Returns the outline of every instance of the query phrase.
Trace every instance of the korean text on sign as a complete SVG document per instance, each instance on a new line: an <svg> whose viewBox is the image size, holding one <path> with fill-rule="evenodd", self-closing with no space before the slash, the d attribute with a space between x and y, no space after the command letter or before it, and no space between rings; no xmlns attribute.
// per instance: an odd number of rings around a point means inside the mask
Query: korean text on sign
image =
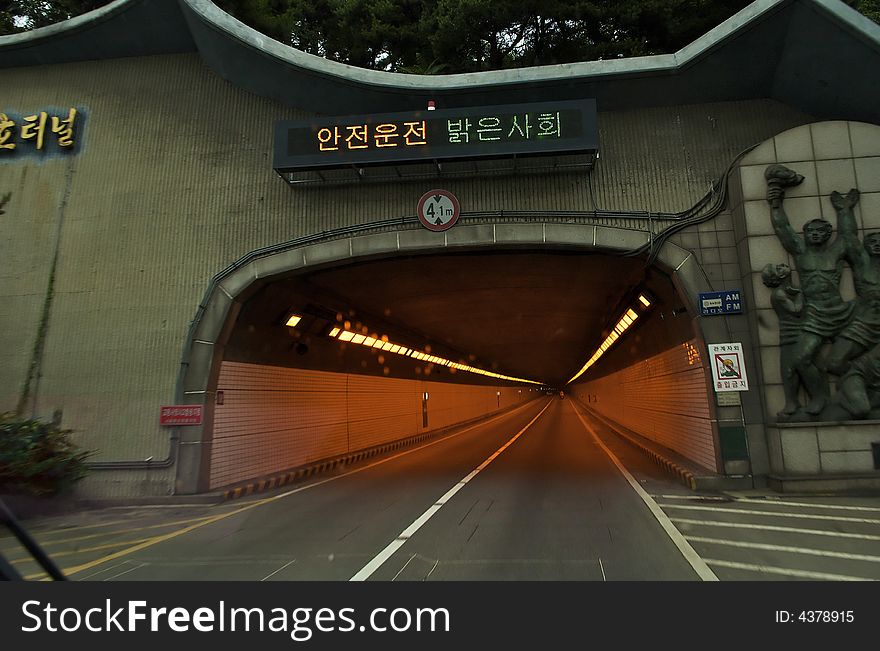
<svg viewBox="0 0 880 651"><path fill-rule="evenodd" d="M546 112L544 113L530 113L507 115L492 115L479 117L448 119L446 123L447 141L452 144L465 144L473 142L503 141L507 142L562 137L560 112Z"/></svg>
<svg viewBox="0 0 880 651"><path fill-rule="evenodd" d="M201 405L190 406L184 405L172 405L170 406L162 406L160 414L160 425L165 426L194 425L198 425L202 424L202 416L203 414Z"/></svg>
<svg viewBox="0 0 880 651"><path fill-rule="evenodd" d="M166 407L162 409L162 416L169 418L179 418L196 417L201 416L201 406L195 406L193 407Z"/></svg>
<svg viewBox="0 0 880 651"><path fill-rule="evenodd" d="M320 128L317 133L318 151L360 150L420 146L427 144L427 133L426 122L422 120L397 123L390 122L373 125L369 124L344 125Z"/></svg>
<svg viewBox="0 0 880 651"><path fill-rule="evenodd" d="M0 113L0 152L9 152L15 150L19 144L15 139L16 132L21 141L30 141L37 150L43 150L48 136L54 136L58 145L64 148L68 148L74 146L74 129L77 113L76 108L71 108L66 116L50 116L46 111L23 117L18 124L5 113Z"/></svg>

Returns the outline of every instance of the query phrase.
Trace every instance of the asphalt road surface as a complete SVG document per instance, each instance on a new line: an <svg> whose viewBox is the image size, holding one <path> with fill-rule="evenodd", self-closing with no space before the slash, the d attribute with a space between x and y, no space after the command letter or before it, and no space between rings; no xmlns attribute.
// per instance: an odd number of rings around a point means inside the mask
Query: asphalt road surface
<svg viewBox="0 0 880 651"><path fill-rule="evenodd" d="M754 493L699 495L686 489L626 442L621 441L569 399L543 399L421 445L286 489L224 504L111 509L61 516L29 524L35 536L73 580L408 580L851 580L880 579L880 498L781 497ZM0 550L29 578L40 578L39 569L9 537L0 539Z"/></svg>

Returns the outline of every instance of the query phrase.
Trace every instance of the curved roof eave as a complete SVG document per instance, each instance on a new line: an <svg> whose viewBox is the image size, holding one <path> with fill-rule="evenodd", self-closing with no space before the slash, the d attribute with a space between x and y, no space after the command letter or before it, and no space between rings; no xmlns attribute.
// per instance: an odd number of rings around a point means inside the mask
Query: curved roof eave
<svg viewBox="0 0 880 651"><path fill-rule="evenodd" d="M423 108L425 99L444 98L444 106L457 105L456 97L468 97L463 103L473 104L475 97L485 97L488 104L491 96L503 93L516 93L516 101L531 101L529 89L541 88L540 98L562 99L595 94L593 86L620 80L650 77L668 78L691 66L753 26L757 22L795 0L758 0L675 54L671 54L449 75L416 75L363 69L315 56L274 40L240 22L208 0L181 0L195 39L205 60L214 70L232 82L295 107L323 113L350 111L353 91L361 91L361 106L370 110L394 110L407 95L415 100L409 108ZM257 58L271 59L274 74L253 75L254 67L244 71L242 60ZM284 90L297 82L308 83L307 94ZM554 96L553 87L560 88L561 94ZM384 95L388 101L382 101L377 95Z"/></svg>
<svg viewBox="0 0 880 651"><path fill-rule="evenodd" d="M338 62L308 53L275 40L248 26L218 7L210 0L180 0L204 26L226 35L230 39L260 52L284 65L304 71L336 79L342 83L377 87L389 90L456 90L472 86L490 86L540 82L556 79L587 76L595 77L625 73L655 73L675 69L678 55L672 54L619 59L456 74L423 75L381 71L362 68Z"/></svg>
<svg viewBox="0 0 880 651"><path fill-rule="evenodd" d="M109 4L65 21L24 32L0 36L0 68L10 68L168 53L195 51L196 48L176 0L116 0Z"/></svg>
<svg viewBox="0 0 880 651"><path fill-rule="evenodd" d="M431 98L444 108L594 97L601 110L773 97L818 117L880 121L879 91L852 94L853 80L842 81L829 67L850 72L880 67L880 27L838 0L758 0L674 54L461 74L424 76L362 69L314 56L276 41L241 23L208 0L180 0L200 53L209 66L232 83L295 108L326 114L358 113L422 109ZM847 46L829 53L813 46L815 40L839 38L843 33ZM805 72L794 81L786 79L793 61Z"/></svg>
<svg viewBox="0 0 880 651"><path fill-rule="evenodd" d="M362 69L317 57L276 41L241 23L208 0L117 0L108 5L59 24L24 33L0 37L0 68L180 52L197 51L208 66L237 86L294 108L325 114L357 113L421 109L432 98L442 108L594 97L602 110L773 97L821 118L848 118L880 123L880 83L870 78L880 67L880 27L839 0L757 0L715 28L674 54L449 75L424 76Z"/></svg>

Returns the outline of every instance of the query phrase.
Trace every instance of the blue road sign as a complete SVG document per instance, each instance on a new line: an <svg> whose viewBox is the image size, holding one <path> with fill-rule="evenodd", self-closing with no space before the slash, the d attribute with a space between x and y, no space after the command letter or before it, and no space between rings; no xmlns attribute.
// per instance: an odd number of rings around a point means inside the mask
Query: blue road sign
<svg viewBox="0 0 880 651"><path fill-rule="evenodd" d="M719 292L705 292L699 294L699 307L701 315L717 315L742 313L742 299L740 290L728 290Z"/></svg>

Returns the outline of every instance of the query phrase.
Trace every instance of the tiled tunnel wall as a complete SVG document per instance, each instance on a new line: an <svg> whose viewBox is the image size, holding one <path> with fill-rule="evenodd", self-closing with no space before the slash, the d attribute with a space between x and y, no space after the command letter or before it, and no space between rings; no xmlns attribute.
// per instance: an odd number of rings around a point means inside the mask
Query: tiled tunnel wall
<svg viewBox="0 0 880 651"><path fill-rule="evenodd" d="M676 452L708 470L717 471L715 447L705 373L696 339L650 357L641 362L592 380L587 380L572 387L571 391L577 398L600 414L638 434Z"/></svg>
<svg viewBox="0 0 880 651"><path fill-rule="evenodd" d="M409 380L279 367L223 361L217 389L223 392L223 405L216 405L211 460L210 485L212 489L370 447L471 419L538 397L538 393L527 388L485 386ZM422 400L428 393L428 424L423 424Z"/></svg>

